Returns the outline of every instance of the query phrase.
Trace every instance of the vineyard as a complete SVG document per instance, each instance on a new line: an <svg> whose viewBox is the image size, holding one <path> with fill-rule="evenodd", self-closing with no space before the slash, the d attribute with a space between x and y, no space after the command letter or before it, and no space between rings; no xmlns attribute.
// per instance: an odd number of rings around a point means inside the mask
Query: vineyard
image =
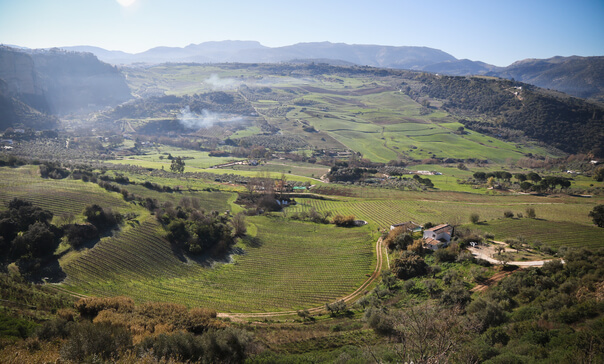
<svg viewBox="0 0 604 364"><path fill-rule="evenodd" d="M601 247L604 240L604 230L593 226L587 214L602 200L560 195L548 197L525 195L508 196L450 192L419 192L325 185L321 193L332 193L328 199L296 197L297 204L289 207L281 214L247 217L248 231L259 240L249 246L239 243L227 261L191 260L173 249L170 243L162 237L165 233L152 215L136 203L124 201L121 194L106 191L95 184L67 178L61 180L41 179L35 165L15 168L0 168L0 200L3 204L15 197L21 197L50 210L57 216L66 213L80 214L86 206L95 203L122 212L134 212L137 216L113 236L103 238L93 248L69 251L61 257L60 263L67 276L62 288L82 294L103 296L128 295L139 301L179 302L189 306L205 306L225 312L271 312L317 307L345 296L356 290L375 269L376 259L373 248L377 239L377 228L388 228L391 224L410 220L419 223L451 223L494 234L497 240L522 236L530 242L539 242L554 247L565 245L572 246ZM138 196L176 204L184 197L197 197L204 209L222 211L241 208L232 204L236 197L235 193L226 191L160 192L133 184L122 186ZM290 216L310 210L352 216L369 222L369 226L358 228L339 228L334 226L295 221ZM529 207L535 210L537 220L520 217ZM480 215L481 224L468 224L471 213ZM503 218L505 211L512 211L515 218Z"/></svg>
<svg viewBox="0 0 604 364"><path fill-rule="evenodd" d="M489 222L480 226L479 229L493 234L500 240L509 238L513 239L522 237L532 242L540 242L552 247L559 247L561 246L593 249L602 248L604 240L604 229L593 226L584 226L568 222L555 222L551 221L527 219L513 220L506 219Z"/></svg>
<svg viewBox="0 0 604 364"><path fill-rule="evenodd" d="M86 206L92 204L98 204L111 207L118 210L129 208L129 204L125 202L120 194L107 192L94 183L87 183L77 180L64 179L64 180L43 179L39 177L37 165L17 168L0 168L0 208L5 208L6 203L16 197L32 202L36 206L50 210L55 216L65 213L71 213L78 214L83 211Z"/></svg>
<svg viewBox="0 0 604 364"><path fill-rule="evenodd" d="M365 220L379 228L385 228L395 223L407 221L413 221L419 223L431 222L436 223L445 222L457 224L469 223L469 216L473 213L478 213L481 220L494 220L502 218L505 211L511 211L515 214L524 214L528 207L534 208L538 217L545 220L564 222L589 226L591 222L587 215L595 204L577 203L571 199L556 201L530 196L486 196L457 193L433 193L415 194L409 193L408 196L422 196L422 199L401 198L381 199L367 199L347 198L343 197L337 200L324 200L297 198L298 204L288 208L288 212L295 213L309 210L313 208L320 212L329 211L333 214L352 215L359 219Z"/></svg>
<svg viewBox="0 0 604 364"><path fill-rule="evenodd" d="M64 268L68 276L65 284L68 289L95 295L117 295L126 294L138 300L178 302L191 306L205 306L228 312L247 311L256 312L305 308L318 306L354 291L373 270L374 260L372 240L366 229L348 229L305 223L284 224L278 219L257 217L249 219L256 226L262 245L258 247L244 247L243 254L233 256L231 263L213 262L212 267L192 262L180 261L173 253L168 242L157 236L158 225L151 219L128 232L100 243L93 249L66 264Z"/></svg>

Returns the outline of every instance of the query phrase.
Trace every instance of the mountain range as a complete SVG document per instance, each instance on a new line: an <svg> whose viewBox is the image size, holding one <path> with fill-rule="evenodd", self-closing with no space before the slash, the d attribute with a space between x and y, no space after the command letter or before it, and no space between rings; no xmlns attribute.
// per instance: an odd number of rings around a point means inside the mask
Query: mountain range
<svg viewBox="0 0 604 364"><path fill-rule="evenodd" d="M604 57L578 57L578 56L520 60L506 67L499 67L482 62L465 59L459 59L441 50L426 47L365 45L323 42L302 43L279 47L267 47L256 41L212 41L180 47L156 47L140 53L133 54L120 51L110 51L99 47L85 46L60 47L65 50L92 53L105 62L116 65L130 65L138 63L164 63L168 62L215 63L235 62L242 63L275 63L307 60L338 65L346 64L387 68L417 70L456 76L481 75L512 79L567 93L574 96L593 99L604 102Z"/></svg>

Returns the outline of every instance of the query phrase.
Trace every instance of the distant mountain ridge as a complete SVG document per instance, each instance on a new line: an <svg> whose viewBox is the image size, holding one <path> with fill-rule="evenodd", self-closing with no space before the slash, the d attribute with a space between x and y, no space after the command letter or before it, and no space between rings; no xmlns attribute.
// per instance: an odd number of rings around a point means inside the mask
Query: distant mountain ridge
<svg viewBox="0 0 604 364"><path fill-rule="evenodd" d="M188 45L184 47L156 47L140 53L132 54L119 51L109 51L101 48L87 46L61 47L67 50L94 53L100 60L113 64L155 63L178 62L211 63L238 62L243 63L275 63L297 61L314 60L337 65L350 64L375 67L416 70L456 76L484 75L518 80L541 87L553 89L578 97L589 98L604 102L604 57L555 57L547 59L529 59L516 62L506 67L499 67L482 62L456 58L441 50L425 47L366 45L323 42L300 43L281 47L266 47L256 41L214 41Z"/></svg>
<svg viewBox="0 0 604 364"><path fill-rule="evenodd" d="M286 46L273 48L264 46L255 41L223 41L219 42L207 42L199 44L192 44L185 47L156 47L137 54L130 54L119 51L108 51L95 47L85 46L61 47L61 49L94 53L99 59L112 64L130 64L139 62L148 63L181 62L216 63L230 62L253 63L272 63L285 62L295 59L320 59L339 60L360 65L389 68L420 69L425 66L436 63L456 60L452 55L439 50L426 47L403 47L372 45L351 45L343 43L320 42L302 43Z"/></svg>

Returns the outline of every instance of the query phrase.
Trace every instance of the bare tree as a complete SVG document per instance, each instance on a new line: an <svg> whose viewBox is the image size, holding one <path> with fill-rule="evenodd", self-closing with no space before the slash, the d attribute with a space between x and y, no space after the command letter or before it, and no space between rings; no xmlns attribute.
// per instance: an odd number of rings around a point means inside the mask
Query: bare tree
<svg viewBox="0 0 604 364"><path fill-rule="evenodd" d="M459 350L466 335L460 321L460 313L455 309L445 309L430 303L415 305L406 310L399 313L395 318L395 335L400 343L394 348L403 362L412 362L417 364L438 363L445 363L450 361L451 356Z"/></svg>
<svg viewBox="0 0 604 364"><path fill-rule="evenodd" d="M234 236L239 237L246 235L247 231L246 223L245 220L245 216L243 212L239 212L232 217L231 223L233 227L234 231Z"/></svg>

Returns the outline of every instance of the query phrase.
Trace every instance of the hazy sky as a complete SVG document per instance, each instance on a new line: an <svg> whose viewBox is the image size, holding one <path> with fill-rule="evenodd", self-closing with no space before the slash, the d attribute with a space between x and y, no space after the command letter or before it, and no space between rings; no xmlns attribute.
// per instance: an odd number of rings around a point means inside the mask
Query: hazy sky
<svg viewBox="0 0 604 364"><path fill-rule="evenodd" d="M398 0L348 1L312 0L297 1L277 0L190 0L0 0L0 43L37 48L57 46L89 45L135 53L157 46L185 46L192 43L223 40L256 40L267 46L281 46L304 42L327 41L354 44L375 44L401 46L424 46L440 49L460 59L466 58L504 66L521 59L576 55L586 56L604 55L604 0Z"/></svg>

